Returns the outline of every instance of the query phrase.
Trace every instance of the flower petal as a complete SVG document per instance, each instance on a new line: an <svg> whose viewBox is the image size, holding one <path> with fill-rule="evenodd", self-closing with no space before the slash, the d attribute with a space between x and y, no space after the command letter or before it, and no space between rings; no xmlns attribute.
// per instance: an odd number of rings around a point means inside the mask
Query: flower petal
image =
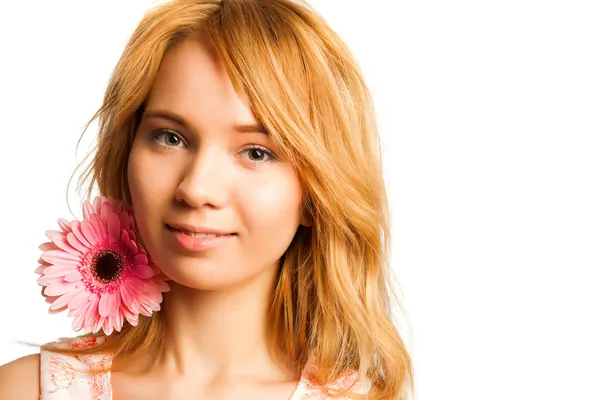
<svg viewBox="0 0 600 400"><path fill-rule="evenodd" d="M91 330L95 320L99 317L98 308L100 297L99 293L92 293L90 296L88 306L85 311L85 316L84 325L87 329Z"/></svg>
<svg viewBox="0 0 600 400"><path fill-rule="evenodd" d="M111 205L109 201L106 201L102 203L100 207L100 212L98 213L103 221L106 222L108 218L111 213Z"/></svg>
<svg viewBox="0 0 600 400"><path fill-rule="evenodd" d="M109 241L112 243L118 242L121 236L121 232L120 221L117 215L110 213L107 217L107 230Z"/></svg>
<svg viewBox="0 0 600 400"><path fill-rule="evenodd" d="M99 214L100 212L100 207L103 202L106 201L106 197L104 196L97 196L89 203L93 206L94 212L95 212Z"/></svg>
<svg viewBox="0 0 600 400"><path fill-rule="evenodd" d="M91 293L88 292L88 300L82 304L79 308L70 308L69 311L67 315L70 317L76 316L83 315L84 318L91 304Z"/></svg>
<svg viewBox="0 0 600 400"><path fill-rule="evenodd" d="M48 230L44 232L46 237L51 241L54 241L54 238L57 236L63 236L63 234L61 231L53 230Z"/></svg>
<svg viewBox="0 0 600 400"><path fill-rule="evenodd" d="M45 267L52 265L52 264L47 262L40 257L39 257L37 261L37 262L43 266L47 266Z"/></svg>
<svg viewBox="0 0 600 400"><path fill-rule="evenodd" d="M52 239L55 244L62 250L68 253L73 254L79 256L83 253L77 249L70 244L67 239L62 233L58 235L54 235ZM87 250L83 251L87 253Z"/></svg>
<svg viewBox="0 0 600 400"><path fill-rule="evenodd" d="M76 238L84 245L89 248L93 247L92 246L90 242L85 236L82 230L81 223L80 221L72 221L74 222L70 225L72 226L72 231Z"/></svg>
<svg viewBox="0 0 600 400"><path fill-rule="evenodd" d="M124 211L119 214L119 216L121 228L127 231L131 228L130 225L130 217L128 213Z"/></svg>
<svg viewBox="0 0 600 400"><path fill-rule="evenodd" d="M84 317L85 314L83 312L82 314L75 316L75 317L72 323L72 329L76 332L81 331L79 330L83 329Z"/></svg>
<svg viewBox="0 0 600 400"><path fill-rule="evenodd" d="M77 266L72 264L66 263L59 263L46 267L44 271L44 276L53 277L63 277L69 273L77 270Z"/></svg>
<svg viewBox="0 0 600 400"><path fill-rule="evenodd" d="M114 326L113 322L114 318L114 315L112 315L104 319L104 322L102 328L105 334L108 335L112 334L113 330L113 326Z"/></svg>
<svg viewBox="0 0 600 400"><path fill-rule="evenodd" d="M152 310L150 306L146 304L142 303L140 305L140 314L149 317L152 315Z"/></svg>
<svg viewBox="0 0 600 400"><path fill-rule="evenodd" d="M117 312L115 315L115 330L120 332L123 326L124 319L124 315L122 307L117 310Z"/></svg>
<svg viewBox="0 0 600 400"><path fill-rule="evenodd" d="M130 255L131 254L135 254L139 251L138 248L137 244L134 241L130 240L128 234L127 236L127 241L124 243L127 243L126 248Z"/></svg>
<svg viewBox="0 0 600 400"><path fill-rule="evenodd" d="M47 303L52 304L61 296L45 296L42 292L42 295L44 295L46 304ZM49 310L50 313L53 310ZM45 290L45 287L44 288Z"/></svg>
<svg viewBox="0 0 600 400"><path fill-rule="evenodd" d="M93 226L93 227L100 237L102 241L108 240L108 236L106 224L101 218L98 214L92 214L91 217L90 222Z"/></svg>
<svg viewBox="0 0 600 400"><path fill-rule="evenodd" d="M66 293L75 289L75 283L69 282L65 282L55 281L46 287L45 294L49 296L55 296L62 295Z"/></svg>
<svg viewBox="0 0 600 400"><path fill-rule="evenodd" d="M165 281L161 280L156 280L157 288L160 292L166 292L170 291L170 286Z"/></svg>
<svg viewBox="0 0 600 400"><path fill-rule="evenodd" d="M71 226L70 222L64 219L60 218L59 217L58 222L59 226L61 230L65 233L71 232Z"/></svg>
<svg viewBox="0 0 600 400"><path fill-rule="evenodd" d="M131 275L126 279L124 280L122 284L127 286L133 290L136 294L140 294L145 292L146 291L146 287L144 281L136 277L136 276Z"/></svg>
<svg viewBox="0 0 600 400"><path fill-rule="evenodd" d="M152 304L157 303L155 293L157 292L148 291L139 296L138 299L140 303L145 304L149 306L152 306Z"/></svg>
<svg viewBox="0 0 600 400"><path fill-rule="evenodd" d="M134 313L130 311L125 307L123 310L124 315L128 322L133 326L137 326L138 322L139 322L139 318L138 314L134 314Z"/></svg>
<svg viewBox="0 0 600 400"><path fill-rule="evenodd" d="M128 234L126 230L125 229L121 229L119 240L121 244L126 245L130 242L130 239ZM134 252L133 254L135 254Z"/></svg>
<svg viewBox="0 0 600 400"><path fill-rule="evenodd" d="M76 254L70 253L65 252L61 250L49 250L43 252L41 256L42 259L50 263L55 264L59 263L62 261L68 261L77 263L81 261L81 256Z"/></svg>
<svg viewBox="0 0 600 400"><path fill-rule="evenodd" d="M67 282L75 282L80 281L84 278L78 270L73 270L75 271L70 272L64 276L64 280Z"/></svg>
<svg viewBox="0 0 600 400"><path fill-rule="evenodd" d="M132 264L137 265L148 264L148 259L146 255L142 252L141 252L132 257L131 260Z"/></svg>
<svg viewBox="0 0 600 400"><path fill-rule="evenodd" d="M92 331L93 333L97 333L100 329L102 326L103 321L104 323L104 318L100 316L97 316L94 320L92 324Z"/></svg>
<svg viewBox="0 0 600 400"><path fill-rule="evenodd" d="M91 214L96 212L95 208L87 200L83 202L82 206L83 216L84 220L89 220L91 216ZM95 204L96 203L96 199L94 199Z"/></svg>
<svg viewBox="0 0 600 400"><path fill-rule="evenodd" d="M122 284L119 288L120 293L123 305L129 306L131 305L135 297L135 291L125 284Z"/></svg>
<svg viewBox="0 0 600 400"><path fill-rule="evenodd" d="M71 246L79 251L84 254L86 254L90 249L90 247L82 243L73 232L69 232L68 234L67 232L66 238L68 242Z"/></svg>
<svg viewBox="0 0 600 400"><path fill-rule="evenodd" d="M91 293L85 290L83 290L79 292L69 301L68 305L70 309L78 309L82 307L88 302L91 297Z"/></svg>
<svg viewBox="0 0 600 400"><path fill-rule="evenodd" d="M37 280L37 284L42 286L46 286L46 287L55 282L63 282L63 276L51 276L41 275Z"/></svg>
<svg viewBox="0 0 600 400"><path fill-rule="evenodd" d="M54 301L50 307L50 309L55 310L64 309L74 297L78 295L80 293L77 291L72 291L66 293L58 298L58 299Z"/></svg>
<svg viewBox="0 0 600 400"><path fill-rule="evenodd" d="M138 315L140 312L140 304L136 297L134 298L131 303L132 304L128 305L129 310L135 315Z"/></svg>
<svg viewBox="0 0 600 400"><path fill-rule="evenodd" d="M76 316L81 314L83 313L82 309L83 307L75 309L69 308L69 310L67 316L70 317ZM84 306L85 308L85 305Z"/></svg>
<svg viewBox="0 0 600 400"><path fill-rule="evenodd" d="M59 248L52 242L44 242L38 246L38 249L42 251L43 252L50 250L58 250Z"/></svg>
<svg viewBox="0 0 600 400"><path fill-rule="evenodd" d="M100 233L96 231L95 227L87 220L85 220L81 222L81 230L84 235L85 239L87 239L90 243L92 247L102 240L102 237Z"/></svg>
<svg viewBox="0 0 600 400"><path fill-rule="evenodd" d="M130 271L136 276L142 279L147 279L151 277L155 274L153 269L147 265L135 265L131 267Z"/></svg>
<svg viewBox="0 0 600 400"><path fill-rule="evenodd" d="M54 310L50 308L48 309L48 313L51 314L57 314L62 312L67 308L65 307L61 308L56 310Z"/></svg>
<svg viewBox="0 0 600 400"><path fill-rule="evenodd" d="M115 313L118 306L117 300L120 300L119 296L115 293L110 293L106 292L101 295L99 304L99 308L98 308L100 316L107 317Z"/></svg>

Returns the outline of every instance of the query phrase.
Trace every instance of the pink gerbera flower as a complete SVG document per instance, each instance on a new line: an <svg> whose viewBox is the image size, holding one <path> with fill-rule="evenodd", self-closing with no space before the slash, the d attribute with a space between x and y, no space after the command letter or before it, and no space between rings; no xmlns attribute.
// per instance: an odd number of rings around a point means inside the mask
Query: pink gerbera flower
<svg viewBox="0 0 600 400"><path fill-rule="evenodd" d="M58 220L61 231L49 230L45 235L52 241L43 243L38 247L43 253L38 261L41 265L34 271L41 276L36 280L42 287L42 294L50 304L49 313L56 313L69 308L68 316L74 317L72 327L76 332L82 330L95 333L102 328L107 336L115 330L120 332L125 318L134 327L139 321L139 314L151 317L152 311L159 311L163 293L170 290L165 278L140 245L135 242L134 223L131 207L114 198L98 196L92 202L85 201L83 205L83 220L69 222L63 219Z"/></svg>

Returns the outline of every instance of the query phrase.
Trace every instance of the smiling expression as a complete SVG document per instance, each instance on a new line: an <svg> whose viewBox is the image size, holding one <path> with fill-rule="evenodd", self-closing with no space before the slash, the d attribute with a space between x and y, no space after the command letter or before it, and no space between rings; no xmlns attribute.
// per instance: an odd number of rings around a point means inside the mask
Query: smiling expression
<svg viewBox="0 0 600 400"><path fill-rule="evenodd" d="M275 147L265 129L258 124L248 103L237 95L223 66L211 45L199 33L184 38L165 54L145 106L144 112L133 143L128 163L128 180L136 222L145 246L155 262L170 279L184 286L200 289L216 289L234 286L275 271L279 260L290 244L300 224L306 224L301 215L303 193L296 170ZM202 226L235 234L216 246L202 251L191 251L179 245L174 233L168 226L176 224Z"/></svg>

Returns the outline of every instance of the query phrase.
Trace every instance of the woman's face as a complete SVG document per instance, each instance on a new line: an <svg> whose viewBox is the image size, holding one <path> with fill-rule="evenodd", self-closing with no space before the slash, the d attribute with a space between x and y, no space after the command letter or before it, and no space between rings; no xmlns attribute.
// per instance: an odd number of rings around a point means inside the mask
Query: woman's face
<svg viewBox="0 0 600 400"><path fill-rule="evenodd" d="M128 163L128 179L136 221L146 248L155 262L170 279L184 286L199 289L217 289L239 285L274 271L278 265L278 261L290 244L300 224L308 225L302 218L302 189L295 169L274 146L268 135L256 129L240 129L235 125L253 125L257 123L246 102L237 96L223 67L210 45L198 33L183 40L165 54L149 97L133 144ZM192 226L234 234L216 238L213 246L201 249L206 240L176 233L171 227L178 226L191 230Z"/></svg>

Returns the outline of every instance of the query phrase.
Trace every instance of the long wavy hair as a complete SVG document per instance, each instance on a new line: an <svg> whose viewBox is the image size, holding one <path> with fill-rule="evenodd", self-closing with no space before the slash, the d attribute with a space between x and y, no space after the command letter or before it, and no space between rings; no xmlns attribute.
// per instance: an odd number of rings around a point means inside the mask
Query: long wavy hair
<svg viewBox="0 0 600 400"><path fill-rule="evenodd" d="M157 5L146 13L129 40L110 78L102 105L85 126L82 136L93 121L98 120L98 138L91 162L79 177L78 188L86 186L88 200L96 184L100 194L131 202L127 178L127 163L137 127L164 54L177 42L191 33L203 31L216 47L237 93L246 95L258 121L266 127L276 144L295 166L307 194L304 205L312 220L312 227L300 227L282 258L269 312L269 324L273 349L299 370L312 354L317 364L317 380L325 384L334 381L350 368L369 378L373 384L368 399L408 399L414 393L412 360L393 320L393 306L398 304L405 315L389 263L390 243L390 219L382 165L381 151L372 98L357 63L348 47L309 4L299 0L175 0ZM161 344L164 321L159 310L150 317L141 317L136 327L127 324L102 344L91 348L62 349L48 343L43 349L71 355L110 352L123 355L123 363L146 351L156 354ZM99 333L79 337L103 336Z"/></svg>

